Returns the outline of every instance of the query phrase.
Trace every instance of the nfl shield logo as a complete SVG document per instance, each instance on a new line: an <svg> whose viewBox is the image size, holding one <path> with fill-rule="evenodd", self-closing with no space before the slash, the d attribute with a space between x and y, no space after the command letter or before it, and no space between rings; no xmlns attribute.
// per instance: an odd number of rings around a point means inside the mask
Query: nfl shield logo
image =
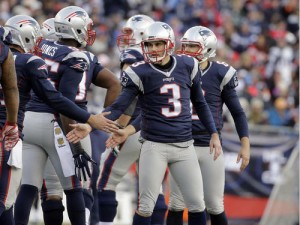
<svg viewBox="0 0 300 225"><path fill-rule="evenodd" d="M58 140L57 138L57 141L59 145L63 145L64 143L64 142L63 138L59 138Z"/></svg>

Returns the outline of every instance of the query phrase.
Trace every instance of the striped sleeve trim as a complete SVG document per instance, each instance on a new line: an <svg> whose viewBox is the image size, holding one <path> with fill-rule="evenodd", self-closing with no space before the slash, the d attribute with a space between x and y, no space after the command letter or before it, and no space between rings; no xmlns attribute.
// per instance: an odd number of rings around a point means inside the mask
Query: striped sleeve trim
<svg viewBox="0 0 300 225"><path fill-rule="evenodd" d="M199 65L197 60L194 58L193 57L194 62L194 66L193 70L191 74L191 79L192 81L195 77L199 69Z"/></svg>
<svg viewBox="0 0 300 225"><path fill-rule="evenodd" d="M234 69L234 68L230 66L229 70L228 70L223 79L220 85L220 87L221 91L222 91L225 85L228 84L228 83L232 78L235 74L236 73L236 69Z"/></svg>
<svg viewBox="0 0 300 225"><path fill-rule="evenodd" d="M144 92L144 90L142 82L139 77L131 68L132 67L127 67L125 71L126 73L131 79L139 89L143 94Z"/></svg>

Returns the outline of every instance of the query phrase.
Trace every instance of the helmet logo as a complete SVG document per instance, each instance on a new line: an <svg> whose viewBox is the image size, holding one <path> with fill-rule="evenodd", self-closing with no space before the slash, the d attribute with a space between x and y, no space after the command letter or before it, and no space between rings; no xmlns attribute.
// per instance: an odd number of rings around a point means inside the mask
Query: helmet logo
<svg viewBox="0 0 300 225"><path fill-rule="evenodd" d="M143 18L141 16L137 16L133 18L132 21L138 22L142 21Z"/></svg>
<svg viewBox="0 0 300 225"><path fill-rule="evenodd" d="M162 27L163 27L167 30L171 30L170 26L166 25L168 24L163 24Z"/></svg>
<svg viewBox="0 0 300 225"><path fill-rule="evenodd" d="M207 30L200 30L199 33L202 37L204 41L210 36L212 35L211 31Z"/></svg>

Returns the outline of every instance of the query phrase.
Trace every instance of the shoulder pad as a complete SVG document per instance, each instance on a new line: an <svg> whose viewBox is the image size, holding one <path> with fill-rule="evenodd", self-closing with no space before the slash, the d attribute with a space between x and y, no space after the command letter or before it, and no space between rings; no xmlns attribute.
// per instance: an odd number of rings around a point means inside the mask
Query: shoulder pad
<svg viewBox="0 0 300 225"><path fill-rule="evenodd" d="M38 70L44 70L48 71L48 67L44 60L41 58L37 56L33 55L27 60L26 64L27 64L31 62L35 61L36 64L34 64L40 67L36 68Z"/></svg>
<svg viewBox="0 0 300 225"><path fill-rule="evenodd" d="M135 50L127 49L129 50L125 50L122 52L121 53L119 58L121 63L128 64L132 64L136 62L143 61L144 59L143 55L138 51L134 49Z"/></svg>
<svg viewBox="0 0 300 225"><path fill-rule="evenodd" d="M38 56L34 55L33 55L30 57L29 58L27 61L27 63L29 63L35 60L40 60L45 61L43 59Z"/></svg>
<svg viewBox="0 0 300 225"><path fill-rule="evenodd" d="M0 26L0 40L4 42L4 43L8 45L12 43L12 39L11 34L8 29L6 29L2 26Z"/></svg>

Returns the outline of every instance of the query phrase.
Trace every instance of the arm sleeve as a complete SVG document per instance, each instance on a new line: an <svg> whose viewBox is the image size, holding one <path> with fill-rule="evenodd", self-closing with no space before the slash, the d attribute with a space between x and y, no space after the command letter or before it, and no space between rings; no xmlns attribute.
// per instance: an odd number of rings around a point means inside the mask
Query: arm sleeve
<svg viewBox="0 0 300 225"><path fill-rule="evenodd" d="M131 103L127 109L125 110L124 114L130 116L132 116L134 114L138 100L138 97L136 97Z"/></svg>
<svg viewBox="0 0 300 225"><path fill-rule="evenodd" d="M234 120L235 126L240 139L243 137L249 137L248 125L246 116L244 111L240 104L239 99L236 93L235 89L224 89L222 93L222 99L224 99L224 101L232 116Z"/></svg>
<svg viewBox="0 0 300 225"><path fill-rule="evenodd" d="M90 115L88 112L80 108L74 103L66 98L59 92L55 89L51 83L47 79L47 70L45 65L45 69L36 70L28 72L32 74L30 78L32 88L36 95L40 98L47 104L54 109L60 113L75 120L86 123ZM30 68L41 68L45 64L43 60L35 60L29 63L36 65L28 66Z"/></svg>
<svg viewBox="0 0 300 225"><path fill-rule="evenodd" d="M141 122L142 118L140 113L131 123L131 125L135 128L136 132L140 131L141 129Z"/></svg>
<svg viewBox="0 0 300 225"><path fill-rule="evenodd" d="M191 99L194 107L198 115L198 116L205 127L211 134L217 132L213 118L211 114L211 112L207 103L203 95L202 89L201 87L200 72L198 72L198 73L193 80L193 84L191 88Z"/></svg>

